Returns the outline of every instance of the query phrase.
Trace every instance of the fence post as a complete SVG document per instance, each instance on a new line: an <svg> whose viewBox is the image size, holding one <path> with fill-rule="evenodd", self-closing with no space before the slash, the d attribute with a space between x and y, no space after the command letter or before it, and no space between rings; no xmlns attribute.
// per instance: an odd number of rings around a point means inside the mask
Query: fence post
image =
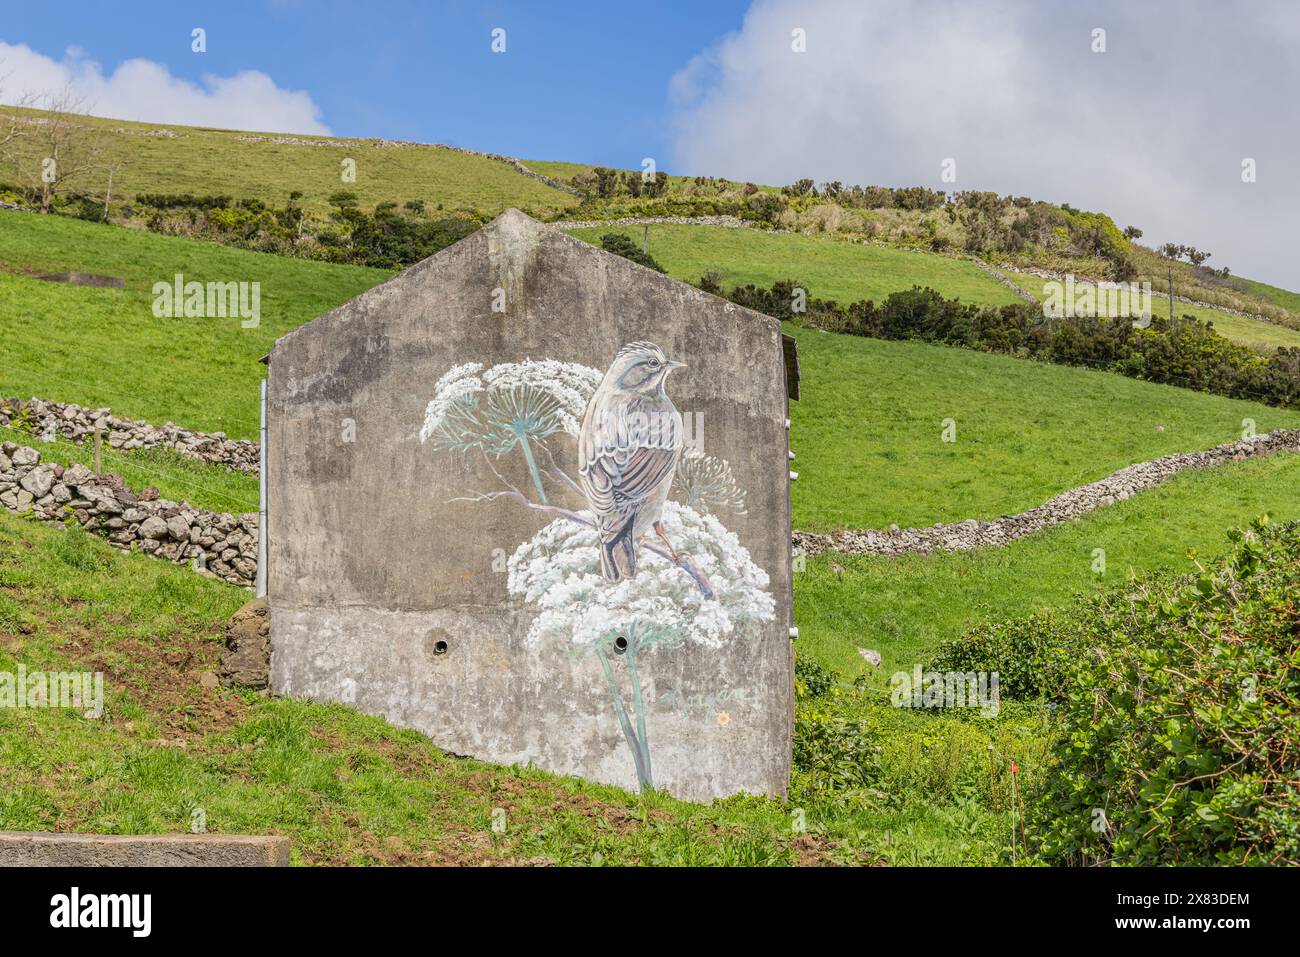
<svg viewBox="0 0 1300 957"><path fill-rule="evenodd" d="M267 381L264 377L260 384L259 480L259 499L258 550L255 595L259 598L267 596L267 543L268 537L267 514Z"/></svg>

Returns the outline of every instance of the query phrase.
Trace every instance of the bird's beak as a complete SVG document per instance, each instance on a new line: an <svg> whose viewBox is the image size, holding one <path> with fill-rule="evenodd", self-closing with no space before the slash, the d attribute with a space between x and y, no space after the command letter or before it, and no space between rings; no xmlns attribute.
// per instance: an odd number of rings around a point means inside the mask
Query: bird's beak
<svg viewBox="0 0 1300 957"><path fill-rule="evenodd" d="M670 370L688 367L686 363L669 359L666 362L666 368Z"/></svg>

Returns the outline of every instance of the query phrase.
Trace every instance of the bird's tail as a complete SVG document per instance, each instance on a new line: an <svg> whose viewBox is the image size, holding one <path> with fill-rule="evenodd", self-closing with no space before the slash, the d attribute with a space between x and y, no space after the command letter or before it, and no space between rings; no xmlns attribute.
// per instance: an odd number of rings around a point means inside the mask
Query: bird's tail
<svg viewBox="0 0 1300 957"><path fill-rule="evenodd" d="M609 536L601 535L601 560L602 574L608 581L615 582L636 577L636 558L635 543L632 536L634 522L630 520Z"/></svg>

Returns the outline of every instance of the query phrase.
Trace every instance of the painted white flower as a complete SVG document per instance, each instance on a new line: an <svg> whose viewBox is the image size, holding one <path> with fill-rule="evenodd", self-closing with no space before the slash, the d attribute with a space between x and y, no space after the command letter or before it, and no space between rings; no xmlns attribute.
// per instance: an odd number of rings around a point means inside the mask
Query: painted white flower
<svg viewBox="0 0 1300 957"><path fill-rule="evenodd" d="M454 367L437 382L433 399L428 404L420 434L421 443L431 440L435 449L476 450L499 457L517 448L522 451L540 501L545 504L547 499L533 446L560 432L576 437L584 410L604 373L577 363L527 359L521 362L500 363L484 370L481 364L469 363Z"/></svg>
<svg viewBox="0 0 1300 957"><path fill-rule="evenodd" d="M697 448L688 448L679 458L673 487L684 496L686 505L706 513L723 507L743 515L746 511L745 493L739 486L727 460L706 454Z"/></svg>
<svg viewBox="0 0 1300 957"><path fill-rule="evenodd" d="M467 363L453 367L435 384L434 395L426 407L424 422L419 435L421 444L434 437L436 445L453 445L458 443L465 428L474 423L473 412L477 405L478 396L483 390L483 383L479 375L483 367L480 363Z"/></svg>
<svg viewBox="0 0 1300 957"><path fill-rule="evenodd" d="M516 550L508 562L508 591L540 609L527 638L534 643L562 642L589 651L621 635L634 635L640 647L688 642L718 649L742 624L773 620L775 608L767 574L753 562L746 548L715 518L669 500L662 515L665 532L679 553L689 556L713 587L714 598L705 598L694 579L681 568L643 547L638 558L637 576L613 584L601 576L595 529L561 517L548 525Z"/></svg>

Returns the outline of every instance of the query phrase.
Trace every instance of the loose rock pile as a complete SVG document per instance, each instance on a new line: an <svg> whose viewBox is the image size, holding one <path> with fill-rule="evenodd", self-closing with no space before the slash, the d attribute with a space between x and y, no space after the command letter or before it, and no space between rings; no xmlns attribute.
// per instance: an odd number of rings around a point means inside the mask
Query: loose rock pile
<svg viewBox="0 0 1300 957"><path fill-rule="evenodd" d="M956 551L999 546L1044 528L1079 517L1153 487L1184 470L1207 468L1281 451L1300 452L1300 429L1274 431L1253 439L1224 444L1206 451L1176 454L1125 467L1099 481L1063 492L1043 505L1020 514L989 521L971 519L958 523L919 528L879 530L846 530L828 534L794 532L794 545L808 556L827 551L894 556L909 553L930 553L936 550Z"/></svg>
<svg viewBox="0 0 1300 957"><path fill-rule="evenodd" d="M60 403L33 398L28 403L15 399L0 400L0 426L19 427L29 430L36 436L49 439L59 436L80 443L101 429L108 447L122 451L159 447L170 448L188 457L256 475L259 469L259 447L255 441L228 439L223 432L205 433L186 429L169 422L160 428L143 421L120 418L112 415L108 407L93 409L69 403Z"/></svg>
<svg viewBox="0 0 1300 957"><path fill-rule="evenodd" d="M196 570L237 585L252 586L256 581L258 545L258 514L235 515L213 512L160 498L157 489L150 487L135 493L118 474L97 474L81 463L70 466L42 462L37 450L7 441L0 446L0 505L19 514L32 513L38 520L63 522L74 519L84 530L106 537L111 544L125 552L137 551L180 564L194 564Z"/></svg>
<svg viewBox="0 0 1300 957"><path fill-rule="evenodd" d="M217 673L218 680L227 687L238 686L261 690L268 689L271 651L269 605L266 598L256 598L241 607L225 625L225 640L226 644Z"/></svg>

